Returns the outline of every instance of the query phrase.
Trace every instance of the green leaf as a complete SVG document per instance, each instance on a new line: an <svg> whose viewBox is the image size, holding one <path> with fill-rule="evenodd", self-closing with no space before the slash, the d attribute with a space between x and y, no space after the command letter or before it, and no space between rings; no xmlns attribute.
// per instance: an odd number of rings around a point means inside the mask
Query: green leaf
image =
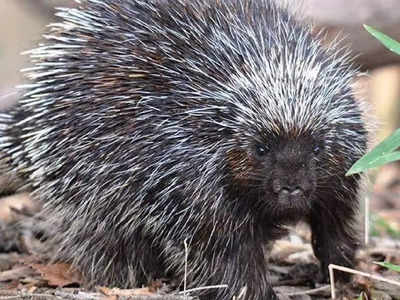
<svg viewBox="0 0 400 300"><path fill-rule="evenodd" d="M400 266L385 262L373 262L376 264L389 269L397 272L400 272Z"/></svg>
<svg viewBox="0 0 400 300"><path fill-rule="evenodd" d="M346 174L347 176L358 173L362 172L368 169L377 167L393 161L400 160L400 151L396 151L400 146L400 129L397 129L394 133L383 141L372 150L368 153L359 159L350 169Z"/></svg>
<svg viewBox="0 0 400 300"><path fill-rule="evenodd" d="M380 32L374 28L370 26L364 24L364 28L372 35L377 39L387 48L397 54L400 55L400 43L388 36Z"/></svg>

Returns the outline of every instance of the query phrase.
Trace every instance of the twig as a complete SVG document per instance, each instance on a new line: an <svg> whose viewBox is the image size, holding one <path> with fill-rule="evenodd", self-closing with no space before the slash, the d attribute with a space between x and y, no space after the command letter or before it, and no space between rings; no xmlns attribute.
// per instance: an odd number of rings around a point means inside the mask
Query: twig
<svg viewBox="0 0 400 300"><path fill-rule="evenodd" d="M334 282L334 277L333 270L335 269L341 271L350 273L362 276L373 279L391 284L398 286L400 286L400 282L384 278L384 277L363 272L355 270L350 268L339 266L332 264L331 263L328 267L329 271L331 288L331 298L336 300L336 296Z"/></svg>
<svg viewBox="0 0 400 300"><path fill-rule="evenodd" d="M187 292L186 294L187 284L187 270L188 254L188 250L187 239L184 240L185 254L185 267L184 274L184 289L183 294L186 300Z"/></svg>
<svg viewBox="0 0 400 300"><path fill-rule="evenodd" d="M322 291L329 290L330 288L330 286L329 285L326 285L316 288L302 291L287 293L284 295L291 297L293 296L308 295L316 294Z"/></svg>
<svg viewBox="0 0 400 300"><path fill-rule="evenodd" d="M100 294L98 293L91 293L80 291L77 293L69 293L61 291L55 291L55 295L58 296L62 297L64 299L69 299L88 300L93 300L100 299Z"/></svg>
<svg viewBox="0 0 400 300"><path fill-rule="evenodd" d="M364 206L365 206L364 211L365 216L364 221L364 231L365 245L367 246L369 243L369 234L370 228L369 221L370 217L369 204L369 198L368 195L365 199Z"/></svg>
<svg viewBox="0 0 400 300"><path fill-rule="evenodd" d="M21 294L9 296L0 296L0 300L18 299L28 298L37 297L50 297L55 298L55 296L51 294L39 294L21 293Z"/></svg>
<svg viewBox="0 0 400 300"><path fill-rule="evenodd" d="M184 291L178 293L178 294L182 294L186 292L189 293L196 291L210 289L226 288L229 286L225 284L220 284L222 285L215 285L200 287L194 288Z"/></svg>

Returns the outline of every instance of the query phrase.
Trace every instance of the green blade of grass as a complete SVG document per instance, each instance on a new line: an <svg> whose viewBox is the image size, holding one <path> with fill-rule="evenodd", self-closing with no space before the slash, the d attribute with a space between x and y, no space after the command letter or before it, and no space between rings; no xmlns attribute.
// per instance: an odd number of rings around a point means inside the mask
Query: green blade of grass
<svg viewBox="0 0 400 300"><path fill-rule="evenodd" d="M389 269L397 272L400 272L400 266L385 262L373 262L376 264Z"/></svg>
<svg viewBox="0 0 400 300"><path fill-rule="evenodd" d="M370 26L364 24L364 28L372 35L377 39L387 48L397 54L400 55L400 43L388 36L380 32L374 28Z"/></svg>
<svg viewBox="0 0 400 300"><path fill-rule="evenodd" d="M350 169L346 175L350 175L352 174L359 173L366 170L384 165L384 164L398 160L400 160L400 152L396 151L396 152L387 153L385 154L381 154L380 156L373 159L364 163L364 161L360 161L360 164L356 165L355 165Z"/></svg>
<svg viewBox="0 0 400 300"><path fill-rule="evenodd" d="M400 159L400 151L396 151L400 146L400 129L397 129L394 133L383 141L372 150L368 153L359 159L350 169L346 174L347 176L358 173L362 172L368 169L373 168L384 165L386 163L394 161Z"/></svg>

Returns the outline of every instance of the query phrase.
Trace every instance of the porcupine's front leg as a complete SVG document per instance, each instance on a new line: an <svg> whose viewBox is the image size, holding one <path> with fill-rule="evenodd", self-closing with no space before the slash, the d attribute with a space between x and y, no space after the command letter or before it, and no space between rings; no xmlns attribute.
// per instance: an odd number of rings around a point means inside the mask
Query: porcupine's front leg
<svg viewBox="0 0 400 300"><path fill-rule="evenodd" d="M354 227L358 205L358 199L356 191L358 187L358 180L354 178L347 178L342 184L343 190L339 191L326 191L323 198L319 199L313 203L310 221L312 232L312 244L315 255L320 260L321 266L322 280L327 282L329 277L328 274L328 264L335 264L349 267L353 266L355 252L359 244L356 231ZM349 278L348 274L343 272L337 272L339 273L334 277L341 281L347 281ZM336 184L332 186L340 186Z"/></svg>
<svg viewBox="0 0 400 300"><path fill-rule="evenodd" d="M267 273L266 262L261 244L255 241L240 241L232 242L232 237L227 237L219 236L218 240L210 242L204 247L190 247L193 249L189 256L189 268L188 272L191 278L187 280L191 283L191 288L218 285L227 285L227 288L207 289L198 294L201 300L232 300L235 295L237 299L248 300L276 300L278 299L267 279ZM239 298L244 287L247 292Z"/></svg>

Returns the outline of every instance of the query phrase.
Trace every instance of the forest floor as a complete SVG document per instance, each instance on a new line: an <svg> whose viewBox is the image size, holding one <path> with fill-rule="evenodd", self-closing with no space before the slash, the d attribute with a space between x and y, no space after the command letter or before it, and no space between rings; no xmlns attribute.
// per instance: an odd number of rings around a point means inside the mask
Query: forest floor
<svg viewBox="0 0 400 300"><path fill-rule="evenodd" d="M38 230L33 222L29 222L33 213L38 210L37 205L31 201L27 194L19 194L10 196L0 199L0 300L11 299L48 299L98 300L102 299L161 300L196 299L189 296L185 297L174 290L174 284L166 279L161 279L151 283L148 287L126 290L109 287L96 287L91 290L85 289L81 274L66 263L49 263L39 250L43 248L43 242L38 239ZM400 300L400 273L378 265L376 262L388 262L396 265L400 265L399 210L391 209L378 215L374 214L371 231L372 236L367 246L358 251L356 270L363 273L353 275L350 282L346 284L335 285L336 299L371 299L394 300ZM291 230L288 238L276 242L273 246L269 260L270 277L276 291L282 295L282 299L311 300L331 299L333 290L329 284L321 284L315 283L319 268L310 243L310 233L303 224ZM24 226L20 226L22 219ZM373 277L382 277L377 279Z"/></svg>

